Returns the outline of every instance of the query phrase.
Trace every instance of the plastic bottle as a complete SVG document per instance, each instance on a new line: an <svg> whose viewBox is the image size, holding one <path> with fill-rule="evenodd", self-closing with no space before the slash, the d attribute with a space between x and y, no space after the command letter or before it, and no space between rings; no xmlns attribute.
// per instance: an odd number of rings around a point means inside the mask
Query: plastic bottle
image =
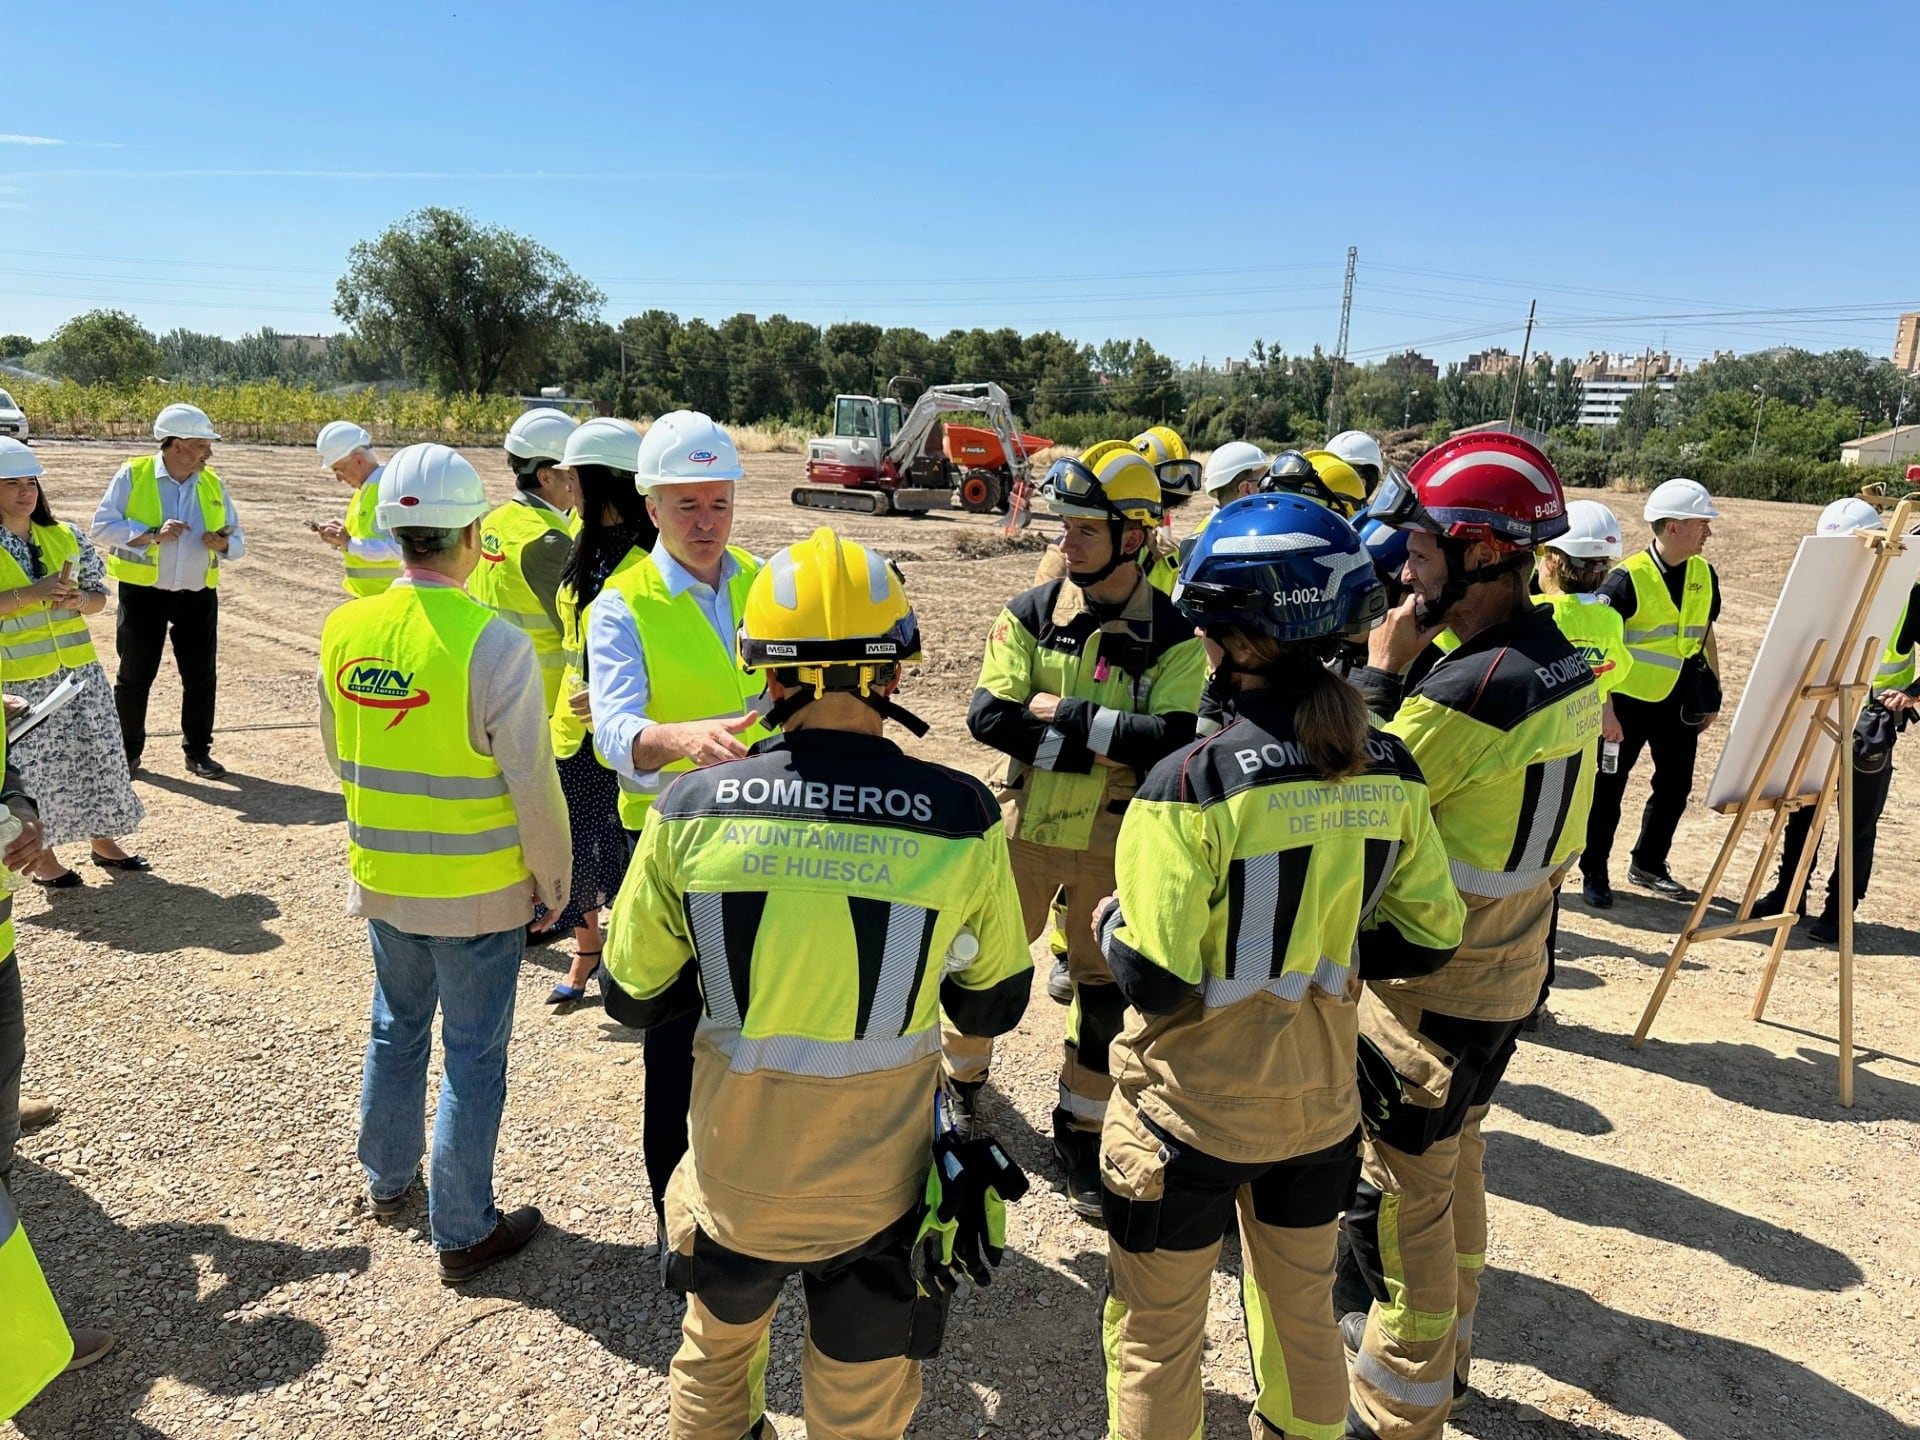
<svg viewBox="0 0 1920 1440"><path fill-rule="evenodd" d="M19 836L23 827L20 821L10 811L0 810L0 851L11 845ZM25 874L0 865L0 893L15 893L26 883Z"/></svg>
<svg viewBox="0 0 1920 1440"><path fill-rule="evenodd" d="M1599 755L1599 772L1606 774L1617 773L1620 754L1620 742L1603 739Z"/></svg>

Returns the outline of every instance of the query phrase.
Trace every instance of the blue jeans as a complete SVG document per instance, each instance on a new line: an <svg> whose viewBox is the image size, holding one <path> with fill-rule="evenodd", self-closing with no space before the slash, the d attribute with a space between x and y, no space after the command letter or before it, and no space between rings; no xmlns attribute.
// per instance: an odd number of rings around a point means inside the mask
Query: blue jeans
<svg viewBox="0 0 1920 1440"><path fill-rule="evenodd" d="M409 935L377 919L368 925L376 971L370 1037L364 1065L358 1153L374 1197L396 1197L413 1181L425 1148L424 1109L432 1023L437 1005L441 1012L445 1071L435 1119L429 1186L430 1235L437 1251L467 1248L490 1236L498 1220L492 1186L495 1151L506 1088L507 1055L525 936L520 928L471 938Z"/></svg>

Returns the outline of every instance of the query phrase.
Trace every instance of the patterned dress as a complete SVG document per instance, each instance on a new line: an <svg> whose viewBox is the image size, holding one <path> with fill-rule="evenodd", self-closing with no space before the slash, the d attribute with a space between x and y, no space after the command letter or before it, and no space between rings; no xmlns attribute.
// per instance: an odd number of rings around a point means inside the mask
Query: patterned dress
<svg viewBox="0 0 1920 1440"><path fill-rule="evenodd" d="M132 788L118 717L108 679L97 659L70 672L63 670L33 680L0 675L5 692L36 703L57 687L67 672L77 675L85 688L60 711L7 750L28 791L37 801L47 846L53 847L85 840L92 836L125 837L137 829L144 818L144 806ZM67 526L81 545L76 576L81 589L91 594L106 594L104 562L90 540L77 527ZM0 544L34 581L47 575L36 546L0 524Z"/></svg>

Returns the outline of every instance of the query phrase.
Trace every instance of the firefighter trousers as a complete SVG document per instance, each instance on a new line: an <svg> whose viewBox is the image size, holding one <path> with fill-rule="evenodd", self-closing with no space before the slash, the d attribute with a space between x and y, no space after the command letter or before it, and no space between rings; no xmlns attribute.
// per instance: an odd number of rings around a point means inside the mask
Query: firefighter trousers
<svg viewBox="0 0 1920 1440"><path fill-rule="evenodd" d="M1074 992L1067 1021L1057 1109L1070 1129L1098 1135L1113 1086L1108 1065L1108 1049L1122 1027L1126 1005L1091 931L1092 911L1116 887L1112 854L1068 850L1014 839L1009 841L1010 858L1021 902L1024 928L1030 942L1064 931L1067 961ZM959 1083L985 1079L993 1054L993 1039L963 1035L946 1025L941 1033L949 1076Z"/></svg>
<svg viewBox="0 0 1920 1440"><path fill-rule="evenodd" d="M1108 1287L1102 1315L1111 1440L1187 1440L1203 1433L1202 1356L1211 1279L1227 1229L1238 1222L1242 1251L1242 1302L1258 1397L1248 1424L1251 1436L1340 1440L1348 1390L1338 1330L1330 1313L1337 1216L1353 1194L1358 1165L1359 1132L1328 1149L1270 1164L1232 1164L1176 1143L1123 1103L1110 1116L1102 1141L1103 1198L1109 1238Z"/></svg>
<svg viewBox="0 0 1920 1440"><path fill-rule="evenodd" d="M1454 1399L1467 1391L1473 1326L1487 1245L1483 1120L1513 1052L1522 1021L1480 1021L1445 1015L1402 1004L1362 1006L1363 1041L1374 1040L1394 1070L1399 1084L1390 1092L1362 1067L1362 1111L1368 1118L1360 1182L1346 1221L1351 1250L1372 1297L1362 1348L1354 1360L1347 1434L1360 1440L1440 1440Z"/></svg>
<svg viewBox="0 0 1920 1440"><path fill-rule="evenodd" d="M937 1352L944 1327L948 1299L921 1295L910 1272L911 1243L921 1221L918 1208L858 1248L824 1261L792 1264L739 1254L719 1245L669 1202L674 1248L667 1261L667 1282L688 1295L680 1346L671 1364L669 1434L676 1440L742 1440L764 1416L768 1338L781 1289L792 1275L800 1275L807 1309L807 1336L801 1364L803 1415L810 1440L901 1440L920 1399L922 1361Z"/></svg>

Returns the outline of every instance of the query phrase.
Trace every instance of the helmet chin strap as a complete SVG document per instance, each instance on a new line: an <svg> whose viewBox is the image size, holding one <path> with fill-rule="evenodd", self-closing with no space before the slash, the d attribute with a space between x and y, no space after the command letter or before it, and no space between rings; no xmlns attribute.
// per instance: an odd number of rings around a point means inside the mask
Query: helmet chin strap
<svg viewBox="0 0 1920 1440"><path fill-rule="evenodd" d="M1492 581L1516 570L1529 552L1524 549L1472 570L1464 570L1463 563L1468 543L1449 537L1437 537L1447 563L1447 580L1432 601L1421 600L1416 603L1415 616L1423 626L1429 628L1444 625L1449 614L1465 596L1471 586Z"/></svg>
<svg viewBox="0 0 1920 1440"><path fill-rule="evenodd" d="M825 694L836 693L854 694L883 717L901 725L917 738L923 738L930 730L928 723L916 715L893 702L890 697L868 686L831 686L800 683L791 688L764 713L763 722L771 729L781 729L793 715Z"/></svg>

